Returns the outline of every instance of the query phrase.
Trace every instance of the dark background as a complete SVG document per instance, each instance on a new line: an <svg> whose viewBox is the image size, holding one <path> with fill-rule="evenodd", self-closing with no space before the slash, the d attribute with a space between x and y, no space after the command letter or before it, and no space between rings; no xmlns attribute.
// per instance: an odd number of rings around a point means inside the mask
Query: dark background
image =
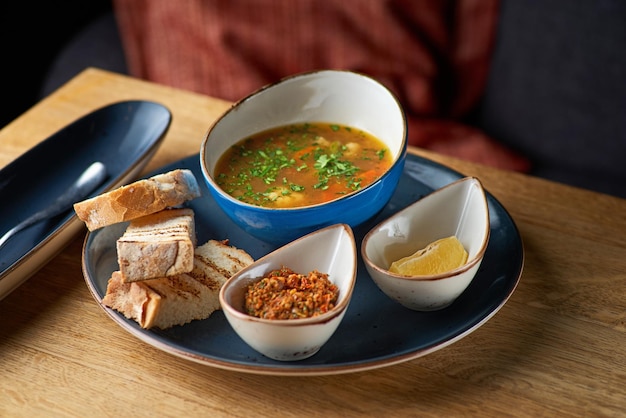
<svg viewBox="0 0 626 418"><path fill-rule="evenodd" d="M42 98L43 83L57 54L76 34L94 20L111 10L111 2L106 0L66 0L61 2L3 1L0 6L0 49L1 53L0 76L1 89L0 116L0 129L26 111Z"/></svg>

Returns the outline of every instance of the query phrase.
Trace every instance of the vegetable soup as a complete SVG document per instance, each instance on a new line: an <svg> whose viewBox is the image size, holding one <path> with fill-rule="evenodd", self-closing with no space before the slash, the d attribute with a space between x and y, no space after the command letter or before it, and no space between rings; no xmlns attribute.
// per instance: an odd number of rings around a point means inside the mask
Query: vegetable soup
<svg viewBox="0 0 626 418"><path fill-rule="evenodd" d="M238 142L221 156L215 168L216 183L228 194L247 203L270 208L287 208L313 205L326 202L362 189L379 178L393 164L389 149L380 140L368 133L352 127L324 122L314 122L277 127L253 135Z"/></svg>

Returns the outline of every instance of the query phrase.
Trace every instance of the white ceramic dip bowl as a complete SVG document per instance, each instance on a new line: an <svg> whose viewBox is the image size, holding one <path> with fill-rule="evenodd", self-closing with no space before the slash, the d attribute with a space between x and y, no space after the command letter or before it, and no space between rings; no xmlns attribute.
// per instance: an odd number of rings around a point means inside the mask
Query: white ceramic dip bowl
<svg viewBox="0 0 626 418"><path fill-rule="evenodd" d="M466 177L433 192L393 215L370 230L362 240L361 253L367 270L372 279L385 294L409 309L420 311L427 311L441 309L450 305L468 286L478 271L487 247L490 231L489 210L484 190L478 178ZM455 235L468 253L467 263L456 269L436 275L411 277L393 273L388 270L392 262L412 254L439 239Z"/></svg>
<svg viewBox="0 0 626 418"><path fill-rule="evenodd" d="M351 228L346 224L336 224L316 231L286 245L259 259L230 278L221 288L219 298L224 313L228 321L238 335L253 349L270 358L282 361L293 361L307 358L317 353L333 334L344 317L354 289L357 267L357 253L355 239ZM245 294L248 285L259 280L272 270L279 269L284 266L296 272L305 275L314 270L328 274L328 279L339 288L339 296L334 308L320 315L301 319L264 319L246 314L245 308Z"/></svg>

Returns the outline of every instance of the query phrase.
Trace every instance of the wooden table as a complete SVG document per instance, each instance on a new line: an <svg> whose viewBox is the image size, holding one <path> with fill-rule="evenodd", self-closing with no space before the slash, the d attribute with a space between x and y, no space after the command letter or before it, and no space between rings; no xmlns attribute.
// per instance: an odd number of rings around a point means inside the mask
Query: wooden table
<svg viewBox="0 0 626 418"><path fill-rule="evenodd" d="M418 150L411 150L467 174L479 177L487 189L508 209L519 228L526 251L525 267L519 286L507 304L481 328L452 345L413 361L374 370L336 375L308 377L265 376L228 371L193 363L163 352L136 339L113 322L94 301L85 284L80 267L83 236L77 236L61 254L0 303L0 416L237 416L357 416L623 416L626 412L626 201L514 173L505 172ZM0 167L8 163L68 123L100 106L124 99L158 100L173 112L173 122L161 148L145 169L145 173L198 152L202 136L212 121L230 106L227 102L95 69L86 70L0 131Z"/></svg>

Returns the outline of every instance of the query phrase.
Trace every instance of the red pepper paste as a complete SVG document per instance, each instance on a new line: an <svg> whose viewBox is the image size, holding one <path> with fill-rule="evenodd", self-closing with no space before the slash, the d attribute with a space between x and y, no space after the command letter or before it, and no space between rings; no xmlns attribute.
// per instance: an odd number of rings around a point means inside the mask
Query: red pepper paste
<svg viewBox="0 0 626 418"><path fill-rule="evenodd" d="M272 271L260 280L248 286L245 297L245 309L249 315L265 319L298 319L312 317L326 313L334 307L338 299L339 289L328 278L328 274L312 271L307 275L297 273L287 267L283 267Z"/></svg>

